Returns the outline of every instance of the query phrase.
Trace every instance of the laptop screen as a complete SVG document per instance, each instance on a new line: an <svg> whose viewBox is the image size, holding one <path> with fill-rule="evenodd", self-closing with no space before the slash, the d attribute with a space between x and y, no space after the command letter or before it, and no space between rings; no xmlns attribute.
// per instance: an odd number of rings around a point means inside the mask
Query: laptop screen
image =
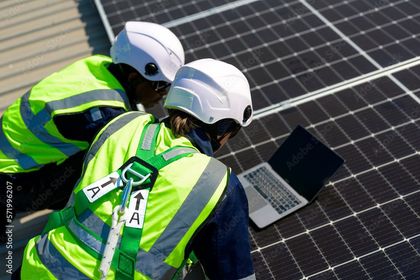
<svg viewBox="0 0 420 280"><path fill-rule="evenodd" d="M275 171L285 180L301 195L311 202L323 186L328 180L343 163L343 159L318 140L301 126L297 126L268 162Z"/></svg>

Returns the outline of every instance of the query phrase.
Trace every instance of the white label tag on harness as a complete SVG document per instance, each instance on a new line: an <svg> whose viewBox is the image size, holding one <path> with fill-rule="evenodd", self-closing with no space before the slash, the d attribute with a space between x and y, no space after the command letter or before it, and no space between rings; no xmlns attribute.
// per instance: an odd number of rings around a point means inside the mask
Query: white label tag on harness
<svg viewBox="0 0 420 280"><path fill-rule="evenodd" d="M98 180L84 188L83 187L83 191L90 203L92 203L111 191L118 187L117 184L119 176L118 172L114 172ZM122 184L120 181L120 186L122 186Z"/></svg>
<svg viewBox="0 0 420 280"><path fill-rule="evenodd" d="M149 189L143 189L132 193L127 211L125 218L126 219L125 226L130 227L136 228L140 229L143 228L143 224L145 216L147 201L149 193Z"/></svg>

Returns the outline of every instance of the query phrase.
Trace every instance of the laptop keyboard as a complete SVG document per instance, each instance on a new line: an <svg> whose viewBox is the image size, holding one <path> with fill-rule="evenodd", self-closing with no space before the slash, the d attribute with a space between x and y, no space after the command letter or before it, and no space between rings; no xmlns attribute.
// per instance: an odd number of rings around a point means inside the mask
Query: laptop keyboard
<svg viewBox="0 0 420 280"><path fill-rule="evenodd" d="M255 188L278 212L280 214L300 204L300 200L291 192L284 186L282 182L271 173L265 166L261 166L261 167L246 174L244 176Z"/></svg>

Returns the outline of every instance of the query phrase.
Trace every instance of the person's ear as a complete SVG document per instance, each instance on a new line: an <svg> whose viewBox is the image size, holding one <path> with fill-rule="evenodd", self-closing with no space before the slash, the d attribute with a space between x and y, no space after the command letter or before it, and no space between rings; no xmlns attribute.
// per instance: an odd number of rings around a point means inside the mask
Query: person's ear
<svg viewBox="0 0 420 280"><path fill-rule="evenodd" d="M218 141L220 145L220 147L224 146L228 141L230 137L231 133L232 132L227 132L225 133L221 136L218 138Z"/></svg>
<svg viewBox="0 0 420 280"><path fill-rule="evenodd" d="M128 82L130 82L136 79L137 77L136 73L132 72L130 72L127 77Z"/></svg>
<svg viewBox="0 0 420 280"><path fill-rule="evenodd" d="M135 80L139 78L139 74L135 72L130 72L127 77L127 81L130 82Z"/></svg>

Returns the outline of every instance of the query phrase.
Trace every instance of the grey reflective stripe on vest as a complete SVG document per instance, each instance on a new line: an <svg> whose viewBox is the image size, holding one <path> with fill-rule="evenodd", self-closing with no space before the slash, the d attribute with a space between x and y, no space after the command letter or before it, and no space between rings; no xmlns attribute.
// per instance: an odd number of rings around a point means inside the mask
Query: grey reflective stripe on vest
<svg viewBox="0 0 420 280"><path fill-rule="evenodd" d="M78 218L78 221L86 227L88 228L98 236L100 236L103 240L107 240L108 234L110 229L109 225L104 222L98 217L89 209L88 209L82 213Z"/></svg>
<svg viewBox="0 0 420 280"><path fill-rule="evenodd" d="M67 227L77 239L81 241L87 246L92 249L97 253L101 255L102 255L105 248L105 244L98 240L82 228L72 219L71 219Z"/></svg>
<svg viewBox="0 0 420 280"><path fill-rule="evenodd" d="M198 151L192 148L176 148L168 152L163 154L163 159L167 161L179 155L185 154L188 153L195 153Z"/></svg>
<svg viewBox="0 0 420 280"><path fill-rule="evenodd" d="M36 242L36 250L40 260L47 269L58 279L89 279L85 275L75 268L72 264L67 261L48 239L47 234L45 234Z"/></svg>
<svg viewBox="0 0 420 280"><path fill-rule="evenodd" d="M14 148L10 143L3 131L3 119L1 116L0 121L0 149L4 155L5 155L9 158L17 160L18 163L23 169L27 170L33 168L42 166L37 163L36 163L34 159L27 155L22 153Z"/></svg>
<svg viewBox="0 0 420 280"><path fill-rule="evenodd" d="M252 274L252 275L239 279L240 280L256 280L256 278L255 274Z"/></svg>
<svg viewBox="0 0 420 280"><path fill-rule="evenodd" d="M124 91L120 90L106 89L101 89L97 90L94 90L83 93L59 100L48 102L45 107L51 112L61 109L65 109L79 106L90 102L104 100L113 100L123 102L129 109L130 106L126 95Z"/></svg>
<svg viewBox="0 0 420 280"><path fill-rule="evenodd" d="M73 144L64 142L60 139L50 134L45 127L45 125L51 118L50 112L46 111L46 109L41 110L36 116L32 111L29 102L29 97L30 93L28 92L22 96L21 101L20 108L20 112L23 121L28 130L41 141L49 145L54 147L60 151L67 156L73 155L80 151L80 148Z"/></svg>
<svg viewBox="0 0 420 280"><path fill-rule="evenodd" d="M116 120L111 123L101 134L97 140L93 143L86 156L84 162L84 167L86 168L91 160L92 160L104 143L109 137L128 123L135 118L145 114L141 112L129 112L131 113L126 113L124 114Z"/></svg>
<svg viewBox="0 0 420 280"><path fill-rule="evenodd" d="M147 127L147 131L145 132L145 136L143 140L141 148L144 150L150 150L152 145L153 139L155 132L159 125L157 124L152 124Z"/></svg>
<svg viewBox="0 0 420 280"><path fill-rule="evenodd" d="M27 128L40 140L45 143L54 147L67 156L70 156L75 154L81 150L79 147L73 144L64 142L60 139L50 134L45 128L46 123L51 120L51 115L55 110L71 108L95 101L102 100L113 100L120 101L127 104L124 92L116 90L103 89L101 90L94 90L59 100L49 102L45 104L45 108L40 111L36 115L32 112L29 101L30 92L29 92L22 96L21 100L20 111L22 118Z"/></svg>
<svg viewBox="0 0 420 280"><path fill-rule="evenodd" d="M103 254L102 253L104 246L101 241L106 242L110 228L109 225L104 222L98 217L89 209L86 210L76 219L85 227L96 234L101 240L97 239L81 227L72 219L68 226L68 228L79 240L99 254ZM198 152L194 149L190 148L176 148L163 155L170 154L165 160L169 160L176 156L187 153L193 153Z"/></svg>
<svg viewBox="0 0 420 280"><path fill-rule="evenodd" d="M197 182L171 221L149 251L147 252L140 250L137 255L136 266L136 270L144 274L153 279L164 279L167 275L168 270L172 268L164 262L164 261L179 243L191 226L201 213L212 197L226 174L227 168L220 162L212 158Z"/></svg>

